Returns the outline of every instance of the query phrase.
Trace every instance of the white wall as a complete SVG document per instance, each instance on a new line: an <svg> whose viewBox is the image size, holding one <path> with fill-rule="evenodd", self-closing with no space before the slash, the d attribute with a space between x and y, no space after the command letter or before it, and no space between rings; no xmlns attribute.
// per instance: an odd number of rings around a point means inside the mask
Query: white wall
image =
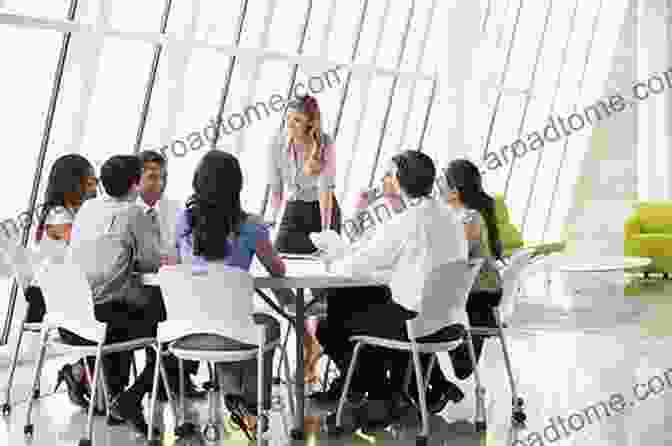
<svg viewBox="0 0 672 446"><path fill-rule="evenodd" d="M639 182L638 186L639 198L643 200L672 200L672 156L670 152L669 122L670 118L670 102L672 98L672 89L668 88L659 95L651 97L641 104L639 108L638 139L638 153L639 157L638 172ZM637 49L638 47L637 80L646 81L652 74L664 72L670 68L670 34L669 16L672 9L672 0L636 0L639 20Z"/></svg>

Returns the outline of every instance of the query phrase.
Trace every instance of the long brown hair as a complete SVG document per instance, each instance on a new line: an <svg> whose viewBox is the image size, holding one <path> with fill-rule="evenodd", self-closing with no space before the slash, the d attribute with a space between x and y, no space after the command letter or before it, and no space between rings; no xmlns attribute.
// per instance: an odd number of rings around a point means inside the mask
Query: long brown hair
<svg viewBox="0 0 672 446"><path fill-rule="evenodd" d="M314 96L307 95L298 98L289 105L289 110L303 114L307 117L308 125L307 133L311 142L309 147L304 151L303 170L304 174L311 176L317 176L322 172L325 163L324 154L323 139L323 135L321 121L321 114L318 102Z"/></svg>

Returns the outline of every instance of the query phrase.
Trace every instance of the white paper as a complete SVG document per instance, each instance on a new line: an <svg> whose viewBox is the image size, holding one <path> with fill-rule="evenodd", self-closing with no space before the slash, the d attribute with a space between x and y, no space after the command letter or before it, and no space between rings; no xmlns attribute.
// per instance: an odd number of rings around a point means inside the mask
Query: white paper
<svg viewBox="0 0 672 446"><path fill-rule="evenodd" d="M347 243L343 241L339 234L332 230L327 230L327 231L311 233L309 236L314 245L323 253L320 257L328 261L332 261L340 259L346 256L352 249Z"/></svg>

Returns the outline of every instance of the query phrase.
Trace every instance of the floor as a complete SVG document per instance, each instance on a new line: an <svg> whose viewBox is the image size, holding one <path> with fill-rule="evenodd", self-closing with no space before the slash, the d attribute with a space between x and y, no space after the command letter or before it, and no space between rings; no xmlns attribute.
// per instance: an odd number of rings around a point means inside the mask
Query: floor
<svg viewBox="0 0 672 446"><path fill-rule="evenodd" d="M526 281L525 296L517 307L507 332L516 380L527 407L527 429L515 431L511 429L511 396L502 353L496 340L486 342L480 368L486 391L488 430L483 436L475 434L473 425L474 387L472 378L459 383L467 396L460 404L448 406L441 415L432 417L430 445L518 446L571 445L607 446L672 445L672 360L669 355L672 345L672 282L660 279L638 280L623 293L622 275L600 283L590 276L554 277L551 289L553 298L544 297L543 278L536 276ZM48 360L42 380L43 393L33 413L36 432L31 442L24 439L23 430L32 364L22 364L18 371L18 381L13 391L13 410L8 418L0 419L0 445L76 445L83 432L86 415L70 405L64 392L52 393L56 372L66 359L56 357ZM412 445L419 427L412 411L396 425L387 430L367 435L360 433L331 438L323 431L324 415L332 408L309 406L306 427L311 432L304 444L319 445ZM268 445L290 445L286 430L291 422L284 388L274 388L278 401L272 414ZM103 419L95 419L94 446L142 444L125 426L108 427ZM161 443L166 446L207 444L197 436L177 440L171 433L174 426L173 416L162 406L164 433ZM217 444L248 444L243 434L235 431L225 421L221 424L222 438ZM207 407L203 402L189 406L188 418L204 424L207 419ZM0 382L5 383L7 362L0 359ZM575 298L565 298L569 285L581 290ZM448 377L453 375L446 357L439 357Z"/></svg>

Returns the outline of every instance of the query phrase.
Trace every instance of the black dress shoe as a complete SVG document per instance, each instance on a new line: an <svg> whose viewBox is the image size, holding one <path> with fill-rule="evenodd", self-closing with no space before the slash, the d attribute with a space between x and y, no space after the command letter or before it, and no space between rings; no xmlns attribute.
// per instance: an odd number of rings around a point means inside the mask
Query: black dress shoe
<svg viewBox="0 0 672 446"><path fill-rule="evenodd" d="M206 390L197 388L195 384L191 380L191 379L187 379L185 383L185 397L192 399L205 399L208 393Z"/></svg>
<svg viewBox="0 0 672 446"><path fill-rule="evenodd" d="M118 420L123 420L137 433L143 435L147 435L148 431L148 426L143 415L141 403L128 393L124 393L112 403L110 407L110 418ZM160 436L160 431L155 427L153 432L156 437Z"/></svg>
<svg viewBox="0 0 672 446"><path fill-rule="evenodd" d="M439 414L446 406L451 401L456 404L463 400L464 395L460 388L453 383L447 380L437 385L430 385L427 391L426 398L427 407L430 414ZM419 407L418 395L416 386L410 385L407 397L416 407Z"/></svg>
<svg viewBox="0 0 672 446"><path fill-rule="evenodd" d="M427 393L427 404L429 413L434 414L440 413L450 401L456 404L463 400L464 394L458 386L447 380L442 386L430 386Z"/></svg>
<svg viewBox="0 0 672 446"><path fill-rule="evenodd" d="M345 382L345 379L339 377L332 382L328 390L324 392L317 392L309 395L309 398L319 403L324 403L322 404L338 402L342 394ZM351 388L348 395L347 399L351 404L358 405L364 401L365 395Z"/></svg>

